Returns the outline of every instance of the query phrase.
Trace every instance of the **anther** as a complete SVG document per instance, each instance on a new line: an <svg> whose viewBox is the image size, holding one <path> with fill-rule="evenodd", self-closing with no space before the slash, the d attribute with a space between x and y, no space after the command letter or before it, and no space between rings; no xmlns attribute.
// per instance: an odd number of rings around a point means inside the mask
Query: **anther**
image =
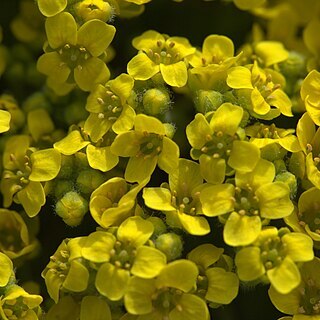
<svg viewBox="0 0 320 320"><path fill-rule="evenodd" d="M224 144L222 143L218 143L217 146L218 149L222 149L224 146Z"/></svg>
<svg viewBox="0 0 320 320"><path fill-rule="evenodd" d="M105 103L105 102L100 96L99 98L98 96L97 101L100 105L104 105Z"/></svg>

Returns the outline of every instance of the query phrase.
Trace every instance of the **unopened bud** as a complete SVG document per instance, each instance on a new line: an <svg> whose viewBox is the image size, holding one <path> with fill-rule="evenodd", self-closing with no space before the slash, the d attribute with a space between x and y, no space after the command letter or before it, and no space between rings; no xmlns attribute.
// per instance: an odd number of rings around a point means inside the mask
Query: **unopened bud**
<svg viewBox="0 0 320 320"><path fill-rule="evenodd" d="M170 105L170 97L167 91L164 89L153 88L148 90L144 93L143 100L143 104L146 114L154 116L165 112L169 109Z"/></svg>
<svg viewBox="0 0 320 320"><path fill-rule="evenodd" d="M101 173L96 170L91 169L87 169L80 172L77 179L77 184L78 188L81 192L85 194L89 194L104 182L104 177L102 173Z"/></svg>
<svg viewBox="0 0 320 320"><path fill-rule="evenodd" d="M98 19L106 22L107 21L111 18L112 18L113 13L113 9L109 3L102 0L83 0L85 1L81 1L75 5L76 14L82 19L85 21L88 21L94 19Z"/></svg>
<svg viewBox="0 0 320 320"><path fill-rule="evenodd" d="M208 112L217 110L220 105L224 102L223 100L223 96L220 92L212 90L199 90L196 95L195 104L197 111L202 113L204 114Z"/></svg>
<svg viewBox="0 0 320 320"><path fill-rule="evenodd" d="M157 237L162 234L166 232L167 229L165 223L164 224L163 220L158 217L149 217L147 220L152 223L154 227L154 231L153 236Z"/></svg>
<svg viewBox="0 0 320 320"><path fill-rule="evenodd" d="M275 180L275 181L279 181L283 182L288 185L288 186L290 189L290 196L291 198L295 197L295 196L297 192L297 180L295 175L290 172L286 171L276 175Z"/></svg>
<svg viewBox="0 0 320 320"><path fill-rule="evenodd" d="M55 209L56 213L62 218L64 222L70 226L76 226L80 224L84 216L88 210L88 204L87 200L82 197L81 195L74 191L70 191L63 196L57 203Z"/></svg>
<svg viewBox="0 0 320 320"><path fill-rule="evenodd" d="M166 233L161 235L156 239L155 244L156 248L160 250L167 256L167 260L170 261L174 260L178 258L182 255L183 247L183 245L181 237L174 233Z"/></svg>

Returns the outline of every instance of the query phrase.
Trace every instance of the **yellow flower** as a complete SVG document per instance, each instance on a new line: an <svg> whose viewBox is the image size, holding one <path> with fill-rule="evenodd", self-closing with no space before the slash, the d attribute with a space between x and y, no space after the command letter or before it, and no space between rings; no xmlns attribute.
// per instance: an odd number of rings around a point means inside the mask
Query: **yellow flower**
<svg viewBox="0 0 320 320"><path fill-rule="evenodd" d="M200 173L200 169L198 164L192 161L184 159L179 159L179 165L176 171L169 174L169 185L164 184L159 188L143 188L143 197L146 205L153 209L161 211L166 214L166 221L170 226L175 227L182 228L192 235L204 235L210 233L210 227L205 217L200 216L203 214L199 198L201 190L203 186L203 180Z"/></svg>
<svg viewBox="0 0 320 320"><path fill-rule="evenodd" d="M309 21L307 25L303 31L303 39L306 46L312 55L312 57L308 59L307 66L308 71L312 71L314 69L319 69L320 61L320 52L319 54L320 47L320 43L319 38L317 33L320 27L320 21L318 18L314 18L310 21Z"/></svg>
<svg viewBox="0 0 320 320"><path fill-rule="evenodd" d="M1 252L0 253L0 264L1 268L0 279L0 290L8 284L11 277L15 278L13 269L13 265L12 262L8 256Z"/></svg>
<svg viewBox="0 0 320 320"><path fill-rule="evenodd" d="M298 203L298 210L295 210L290 216L285 218L286 223L297 232L301 232L307 234L314 242L314 246L319 249L320 245L320 216L319 212L320 204L319 198L320 194L320 189L313 187L303 192L300 197Z"/></svg>
<svg viewBox="0 0 320 320"><path fill-rule="evenodd" d="M300 119L297 125L297 136L303 151L306 155L305 165L306 169L306 173L307 177L311 183L315 186L319 188L320 186L320 169L319 171L320 157L319 159L320 151L319 145L320 137L319 138L320 131L319 127L316 132L316 127L308 113L304 113Z"/></svg>
<svg viewBox="0 0 320 320"><path fill-rule="evenodd" d="M30 147L30 140L29 136L23 135L13 136L7 141L3 155L4 170L0 185L1 191L4 197L4 207L9 207L13 201L17 203L21 203L28 215L32 217L38 214L41 208L45 204L46 198L42 182L50 181L58 175L61 163L61 157L60 153L52 148L36 151Z"/></svg>
<svg viewBox="0 0 320 320"><path fill-rule="evenodd" d="M320 262L319 258L315 258L312 261L304 263L301 269L301 276L302 280L300 286L289 293L285 294L279 293L273 286L269 290L269 297L276 308L280 311L286 314L293 315L293 320L319 320L320 318L319 314L320 304L319 294L320 284L319 272Z"/></svg>
<svg viewBox="0 0 320 320"><path fill-rule="evenodd" d="M207 182L215 184L224 182L225 175L231 176L235 169L247 172L252 170L258 162L260 155L260 151L257 146L244 140L244 130L239 126L243 116L243 108L229 103L224 103L213 113L208 114L207 117L202 114L196 114L195 119L188 124L186 128L187 137L192 147L190 154L194 160L199 160L201 173Z"/></svg>
<svg viewBox="0 0 320 320"><path fill-rule="evenodd" d="M314 257L312 240L306 235L299 232L291 232L286 228L278 229L274 227L269 227L262 230L256 241L250 246L241 249L236 254L235 262L240 280L245 281L252 281L258 279L264 280L263 277L266 276L276 290L283 294L288 293L300 285L301 278L298 266L299 262L311 261Z"/></svg>
<svg viewBox="0 0 320 320"><path fill-rule="evenodd" d="M10 129L10 125L11 115L8 111L2 110L0 110L0 133L2 133L8 131Z"/></svg>
<svg viewBox="0 0 320 320"><path fill-rule="evenodd" d="M74 8L77 16L81 20L86 22L87 21L94 19L98 19L103 21L107 21L112 17L114 9L108 1L98 0L83 0L83 1L76 3Z"/></svg>
<svg viewBox="0 0 320 320"><path fill-rule="evenodd" d="M47 18L45 26L48 39L48 45L44 54L38 59L37 66L38 70L48 76L50 81L59 85L76 83L81 90L86 91L91 91L96 84L105 82L109 79L110 73L105 63L101 58L107 48L110 44L115 34L115 28L97 19L89 20L78 29L76 22L72 15L66 12L63 12L53 17Z"/></svg>
<svg viewBox="0 0 320 320"><path fill-rule="evenodd" d="M110 129L101 139L95 143L85 131L82 126L71 125L68 135L53 145L54 149L58 151L62 154L67 156L75 154L80 151L82 151L85 149L86 156L89 164L91 168L99 170L103 172L107 172L113 168L118 164L119 160L118 156L112 152L110 147L115 135ZM93 134L99 133L100 128L97 128L97 131Z"/></svg>
<svg viewBox="0 0 320 320"><path fill-rule="evenodd" d="M306 77L303 81L301 88L301 97L305 104L306 110L311 118L315 124L319 126L320 124L320 73L316 70L312 70Z"/></svg>
<svg viewBox="0 0 320 320"><path fill-rule="evenodd" d="M129 131L119 134L115 139L111 146L111 152L117 156L126 157L130 157L125 170L125 179L129 182L136 182L140 183L150 178L158 163L159 168L170 174L172 172L178 167L179 151L179 147L171 139L166 136L166 129L163 123L156 118L142 114L140 114L135 117L134 126L134 130Z"/></svg>
<svg viewBox="0 0 320 320"><path fill-rule="evenodd" d="M145 32L140 36L133 39L133 45L139 52L128 64L128 72L135 80L147 80L160 72L164 80L168 85L176 87L183 87L187 82L188 77L187 70L187 65L184 59L195 52L195 48L192 47L186 38L178 37L170 37L151 30Z"/></svg>
<svg viewBox="0 0 320 320"><path fill-rule="evenodd" d="M124 296L124 304L127 311L133 315L141 315L137 318L151 319L190 320L204 320L209 318L209 312L206 304L204 300L192 293L192 289L195 287L198 274L198 267L191 261L182 259L171 262L163 268L157 278L153 279L143 279L135 276L130 279L127 290Z"/></svg>
<svg viewBox="0 0 320 320"><path fill-rule="evenodd" d="M275 143L279 145L286 150L290 152L297 152L301 150L299 142L296 136L293 135L295 129L286 129L278 128L273 124L269 125L265 125L261 123L256 123L255 125L249 126L245 128L246 134L250 137L250 142L259 147L260 149Z"/></svg>
<svg viewBox="0 0 320 320"><path fill-rule="evenodd" d="M41 296L27 293L24 289L16 285L13 285L8 288L5 295L0 297L0 316L5 320L12 320L16 319L27 320L38 320L40 317L42 312L40 306L40 305L43 300Z"/></svg>
<svg viewBox="0 0 320 320"><path fill-rule="evenodd" d="M44 278L48 293L53 300L58 303L61 294L60 291L66 291L76 293L80 293L85 291L88 285L89 277L89 272L81 255L81 249L84 242L84 238L80 237L79 238L67 239L62 242L52 257L50 257L50 261L42 273L42 277Z"/></svg>
<svg viewBox="0 0 320 320"><path fill-rule="evenodd" d="M85 122L84 129L89 135L93 142L97 142L99 140L112 128L113 131L118 134L132 129L134 123L135 113L134 109L129 105L127 101L131 95L134 84L134 80L127 74L121 74L121 75L112 80L108 81L105 85L97 85L92 91L88 97L86 106L86 110L91 113Z"/></svg>
<svg viewBox="0 0 320 320"><path fill-rule="evenodd" d="M234 46L232 40L225 36L215 35L210 35L205 38L202 47L202 51L197 51L187 59L190 63L195 69L191 69L191 72L198 72L196 68L206 67L211 72L218 71L220 72L228 68L236 62L239 58L241 54L234 57Z"/></svg>
<svg viewBox="0 0 320 320"><path fill-rule="evenodd" d="M247 66L239 66L229 69L228 73L227 82L228 86L236 90L236 96L247 99L248 103L246 107L250 113L252 115L257 118L270 120L282 114L289 117L293 116L291 110L292 105L291 101L284 91L281 88L281 82L283 86L283 77L278 73L271 70L264 70L259 67L256 60L253 65Z"/></svg>
<svg viewBox="0 0 320 320"><path fill-rule="evenodd" d="M90 212L95 221L103 228L107 228L111 226L118 226L127 218L135 214L138 209L138 205L136 203L136 198L141 189L145 186L146 182L132 186L126 183L125 179L118 177L110 179L104 183L100 185L97 189L92 192L90 200Z"/></svg>
<svg viewBox="0 0 320 320"><path fill-rule="evenodd" d="M218 248L211 244L202 244L188 253L187 258L197 264L199 271L199 275L197 281L197 293L199 296L204 298L216 307L222 304L229 304L237 296L239 287L239 279L234 273L222 267L220 263L223 257L223 249Z"/></svg>
<svg viewBox="0 0 320 320"><path fill-rule="evenodd" d="M137 216L126 219L119 227L113 235L111 232L98 231L93 233L86 237L81 253L83 257L91 262L96 263L97 275L96 273L95 284L96 288L100 294L113 301L117 301L122 299L127 290L128 284L130 280L134 275L146 279L150 279L157 276L166 264L166 256L159 250L146 244L153 233L154 229L152 223Z"/></svg>
<svg viewBox="0 0 320 320"><path fill-rule="evenodd" d="M209 185L202 190L200 195L203 211L207 216L220 216L220 220L225 223L223 234L225 243L232 246L244 246L253 243L259 235L262 227L262 223L268 222L269 219L277 219L282 218L291 214L294 208L289 196L290 192L289 188L284 182L273 182L275 177L275 169L272 163L261 158L253 171L245 173L240 171L236 171L235 180L235 186L231 184ZM220 215L230 213L224 216Z"/></svg>
<svg viewBox="0 0 320 320"><path fill-rule="evenodd" d="M27 225L21 216L21 215L16 212L5 209L0 209L0 250L7 255L10 259L15 260L15 265L19 262L24 258L30 256L33 252L34 254L39 247L39 244L32 233L33 232L29 232Z"/></svg>

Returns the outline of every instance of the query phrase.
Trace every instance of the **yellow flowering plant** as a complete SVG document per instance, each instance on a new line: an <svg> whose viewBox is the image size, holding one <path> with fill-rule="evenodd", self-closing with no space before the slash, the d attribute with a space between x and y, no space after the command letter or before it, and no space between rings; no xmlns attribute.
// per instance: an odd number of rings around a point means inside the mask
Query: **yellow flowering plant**
<svg viewBox="0 0 320 320"><path fill-rule="evenodd" d="M318 35L320 11L319 0L173 0L3 0L0 14L0 320L249 320L320 320L319 250L320 246L320 151L319 147L320 103L320 44Z"/></svg>

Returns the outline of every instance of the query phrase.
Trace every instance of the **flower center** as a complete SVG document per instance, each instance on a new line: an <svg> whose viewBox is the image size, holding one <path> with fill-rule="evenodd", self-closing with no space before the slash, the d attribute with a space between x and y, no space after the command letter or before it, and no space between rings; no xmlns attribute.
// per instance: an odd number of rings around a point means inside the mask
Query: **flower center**
<svg viewBox="0 0 320 320"><path fill-rule="evenodd" d="M188 194L181 194L179 195L175 189L171 193L171 204L175 207L181 212L191 215L195 215L196 213L197 204L201 201L199 199L200 193L199 191L192 196Z"/></svg>
<svg viewBox="0 0 320 320"><path fill-rule="evenodd" d="M179 305L179 301L181 297L182 293L181 291L174 288L170 288L166 287L161 289L160 289L152 295L151 299L152 299L155 309L161 313L163 317L162 319L165 320L169 320L168 316L171 310L176 307L177 308L182 307Z"/></svg>
<svg viewBox="0 0 320 320"><path fill-rule="evenodd" d="M74 46L69 44L65 44L58 52L61 56L62 60L65 64L67 64L70 69L73 69L81 65L86 60L91 56L84 47Z"/></svg>
<svg viewBox="0 0 320 320"><path fill-rule="evenodd" d="M116 95L111 91L109 86L106 86L106 90L96 99L101 108L100 112L98 113L98 117L101 119L106 119L112 122L115 122L121 114L121 113L123 109L122 105L118 96Z"/></svg>
<svg viewBox="0 0 320 320"><path fill-rule="evenodd" d="M232 136L225 134L221 131L218 131L220 132L217 132L212 135L208 135L206 138L207 141L205 145L201 148L201 152L210 156L212 156L215 158L222 158L227 159L229 156L231 152L232 146L233 141L238 139L237 135Z"/></svg>
<svg viewBox="0 0 320 320"><path fill-rule="evenodd" d="M24 297L18 297L18 298L5 301L2 307L5 314L9 320L23 319L27 316L27 312L30 308L24 303L23 298Z"/></svg>
<svg viewBox="0 0 320 320"><path fill-rule="evenodd" d="M153 133L143 132L143 135L140 141L140 149L137 155L139 157L147 158L157 156L162 151L163 137L160 135Z"/></svg>
<svg viewBox="0 0 320 320"><path fill-rule="evenodd" d="M238 187L235 187L235 201L234 210L240 214L241 215L255 216L259 214L259 200L257 196L255 194L252 188L248 185L246 189L242 189Z"/></svg>
<svg viewBox="0 0 320 320"><path fill-rule="evenodd" d="M120 268L129 269L130 269L132 265L136 255L136 248L129 245L127 245L117 240L115 244L113 249L110 252L110 263L111 263Z"/></svg>
<svg viewBox="0 0 320 320"><path fill-rule="evenodd" d="M161 64L159 63L166 64L172 64L177 62L181 60L180 54L179 53L175 48L175 42L171 41L168 45L167 43L160 40L158 40L156 44L156 48L154 50L150 49L146 52L150 59L156 63L157 64Z"/></svg>
<svg viewBox="0 0 320 320"><path fill-rule="evenodd" d="M315 233L320 234L320 203L315 201L312 205L313 208L305 211L303 212L299 212L298 214L299 224L303 227L307 226L308 224L310 230Z"/></svg>
<svg viewBox="0 0 320 320"><path fill-rule="evenodd" d="M13 180L15 184L14 189L15 193L19 191L25 187L29 182L29 176L32 170L31 167L30 162L30 158L26 155L20 159L17 159L15 155L11 153L10 158L10 164L7 166L11 168L9 169L4 170L3 177L4 179L8 179Z"/></svg>
<svg viewBox="0 0 320 320"><path fill-rule="evenodd" d="M279 265L282 261L286 255L286 244L282 244L280 237L276 237L270 238L265 241L261 246L261 259L266 269L267 270L271 269Z"/></svg>

